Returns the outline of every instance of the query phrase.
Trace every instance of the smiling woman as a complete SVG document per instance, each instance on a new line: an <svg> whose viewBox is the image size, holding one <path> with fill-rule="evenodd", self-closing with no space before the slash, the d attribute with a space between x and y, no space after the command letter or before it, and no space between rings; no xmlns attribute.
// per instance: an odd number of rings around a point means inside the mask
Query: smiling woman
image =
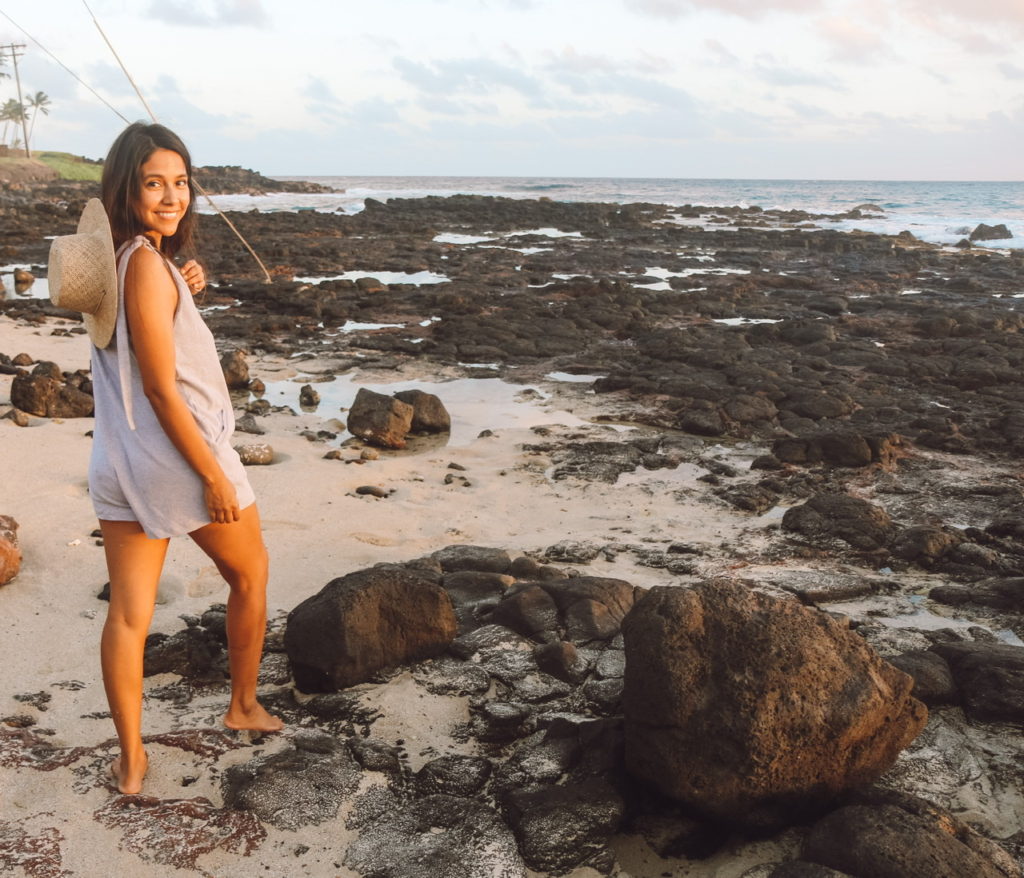
<svg viewBox="0 0 1024 878"><path fill-rule="evenodd" d="M110 582L110 604L100 646L104 684L122 753L111 768L119 792L139 793L149 763L141 738L143 650L170 537L188 534L213 561L229 585L227 628L232 694L223 722L229 728L273 732L283 725L257 702L256 685L266 620L267 560L253 491L230 441L234 426L233 410L213 338L190 295L206 285L202 268L192 259L180 271L170 259L191 241L195 220L190 155L178 136L162 126L134 123L117 138L106 159L101 186L103 202L89 201L77 236L55 239L51 253L51 290L55 303L82 309L93 345L91 354L95 415L94 438L89 470L89 492L101 527ZM97 282L88 288L80 281L89 275Z"/></svg>

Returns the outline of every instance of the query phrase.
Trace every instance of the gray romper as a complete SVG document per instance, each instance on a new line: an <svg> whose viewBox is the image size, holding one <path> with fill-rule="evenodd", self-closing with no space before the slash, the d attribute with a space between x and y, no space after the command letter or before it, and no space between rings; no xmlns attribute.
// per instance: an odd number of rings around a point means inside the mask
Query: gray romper
<svg viewBox="0 0 1024 878"><path fill-rule="evenodd" d="M141 245L156 250L145 237L139 236L121 246L117 254L119 302L114 342L105 349L92 347L91 357L95 412L94 438L89 471L89 488L95 512L100 520L137 521L151 539L184 535L210 523L202 481L166 435L144 393L137 360L131 348L124 305L124 282L130 257ZM256 501L242 464L230 443L234 427L233 410L212 335L199 313L185 282L176 267L167 261L178 292L178 303L173 324L177 385L201 432L236 491L240 509Z"/></svg>

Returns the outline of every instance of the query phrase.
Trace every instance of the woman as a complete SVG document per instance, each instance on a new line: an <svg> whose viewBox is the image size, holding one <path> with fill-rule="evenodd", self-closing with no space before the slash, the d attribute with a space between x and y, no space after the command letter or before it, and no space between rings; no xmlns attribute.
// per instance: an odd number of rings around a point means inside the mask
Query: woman
<svg viewBox="0 0 1024 878"><path fill-rule="evenodd" d="M187 533L214 562L230 587L226 620L232 697L223 721L228 728L274 732L283 727L280 719L269 714L255 698L266 621L267 560L257 509L245 472L230 444L235 419L212 337L190 297L206 285L201 267L191 260L179 271L170 260L191 242L196 220L190 155L179 137L161 125L131 124L114 142L102 170L102 199L116 250L117 308L109 347L93 334L92 366L96 416L88 485L101 526L110 580L110 604L100 646L104 683L121 750L111 769L121 793L139 793L148 764L141 736L143 652L169 538Z"/></svg>

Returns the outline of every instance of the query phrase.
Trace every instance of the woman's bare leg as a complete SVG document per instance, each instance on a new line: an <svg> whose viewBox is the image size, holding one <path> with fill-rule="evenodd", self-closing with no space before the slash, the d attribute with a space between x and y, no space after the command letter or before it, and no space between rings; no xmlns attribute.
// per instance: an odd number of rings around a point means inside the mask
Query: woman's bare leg
<svg viewBox="0 0 1024 878"><path fill-rule="evenodd" d="M252 504L241 511L239 521L225 524L211 523L189 534L200 548L213 560L230 587L227 615L228 652L231 677L231 701L223 722L230 728L271 732L282 729L284 722L266 711L256 699L257 680L266 626L266 588L268 577L268 560L260 529L260 520L256 505Z"/></svg>
<svg viewBox="0 0 1024 878"><path fill-rule="evenodd" d="M118 789L123 793L132 794L140 792L147 765L141 734L144 644L153 613L159 580L169 540L149 539L137 522L100 520L110 582L110 602L101 640L101 660L105 690L122 753L112 766Z"/></svg>

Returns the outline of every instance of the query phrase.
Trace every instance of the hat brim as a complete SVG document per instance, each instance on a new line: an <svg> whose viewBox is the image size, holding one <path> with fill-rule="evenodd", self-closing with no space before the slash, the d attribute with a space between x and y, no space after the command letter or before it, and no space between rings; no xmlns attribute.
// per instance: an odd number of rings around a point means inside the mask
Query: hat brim
<svg viewBox="0 0 1024 878"><path fill-rule="evenodd" d="M115 330L118 310L118 281L112 235L108 217L101 201L94 197L87 202L79 222L78 233L96 236L103 241L101 265L96 268L102 284L102 296L95 314L83 314L83 321L93 343L100 349L108 346Z"/></svg>
<svg viewBox="0 0 1024 878"><path fill-rule="evenodd" d="M108 347L114 333L118 312L118 283L115 254L109 221L100 199L93 198L88 201L80 218L76 235L57 237L51 245L49 268L51 301L59 307L75 310L82 314L83 322L93 344L100 348Z"/></svg>

